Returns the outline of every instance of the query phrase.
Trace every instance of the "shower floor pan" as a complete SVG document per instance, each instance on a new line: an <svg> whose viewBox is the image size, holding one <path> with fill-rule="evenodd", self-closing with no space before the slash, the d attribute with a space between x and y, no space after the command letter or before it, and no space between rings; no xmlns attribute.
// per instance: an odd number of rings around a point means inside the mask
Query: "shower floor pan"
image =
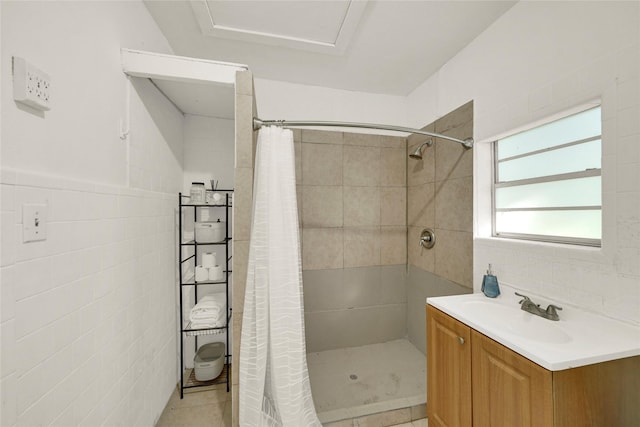
<svg viewBox="0 0 640 427"><path fill-rule="evenodd" d="M426 400L426 360L424 355L405 338L388 342L312 353L308 353L307 360L314 403L321 423L335 421L424 404Z"/></svg>

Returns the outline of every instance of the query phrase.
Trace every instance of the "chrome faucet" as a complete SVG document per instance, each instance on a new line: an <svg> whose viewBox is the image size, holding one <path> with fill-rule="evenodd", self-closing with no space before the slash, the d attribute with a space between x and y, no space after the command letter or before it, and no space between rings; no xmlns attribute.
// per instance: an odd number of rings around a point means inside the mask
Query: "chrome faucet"
<svg viewBox="0 0 640 427"><path fill-rule="evenodd" d="M532 314L542 317L549 320L558 321L559 317L557 310L562 310L562 308L553 304L549 304L546 310L541 308L539 304L536 304L527 296L516 292L515 294L523 298L519 303L521 305L521 309Z"/></svg>

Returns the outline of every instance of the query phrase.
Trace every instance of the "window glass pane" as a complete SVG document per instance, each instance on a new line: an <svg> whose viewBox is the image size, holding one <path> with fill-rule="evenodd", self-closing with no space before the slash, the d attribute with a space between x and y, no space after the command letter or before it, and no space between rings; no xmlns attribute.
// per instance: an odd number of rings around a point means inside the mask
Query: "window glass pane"
<svg viewBox="0 0 640 427"><path fill-rule="evenodd" d="M555 207L586 206L601 206L601 176L591 177L574 179L498 188L495 189L495 209Z"/></svg>
<svg viewBox="0 0 640 427"><path fill-rule="evenodd" d="M497 234L504 233L530 234L546 236L560 236L574 238L601 239L601 210L587 210L581 211L573 210L571 211L526 211L496 212L496 230Z"/></svg>
<svg viewBox="0 0 640 427"><path fill-rule="evenodd" d="M516 134L498 141L498 159L502 159L513 156L588 138L601 135L601 111L600 106L574 115L563 118L545 125Z"/></svg>
<svg viewBox="0 0 640 427"><path fill-rule="evenodd" d="M546 176L601 168L601 140L595 140L586 143L575 145L520 158L498 163L498 176L499 182L504 182L523 179Z"/></svg>

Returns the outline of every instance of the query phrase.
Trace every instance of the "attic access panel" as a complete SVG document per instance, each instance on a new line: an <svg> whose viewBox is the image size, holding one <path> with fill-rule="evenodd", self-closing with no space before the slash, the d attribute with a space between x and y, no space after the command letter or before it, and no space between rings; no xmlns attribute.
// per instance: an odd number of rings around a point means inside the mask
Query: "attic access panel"
<svg viewBox="0 0 640 427"><path fill-rule="evenodd" d="M347 47L357 28L367 4L367 0L315 1L229 1L195 0L190 3L203 34L209 36L264 44L330 54L342 54Z"/></svg>

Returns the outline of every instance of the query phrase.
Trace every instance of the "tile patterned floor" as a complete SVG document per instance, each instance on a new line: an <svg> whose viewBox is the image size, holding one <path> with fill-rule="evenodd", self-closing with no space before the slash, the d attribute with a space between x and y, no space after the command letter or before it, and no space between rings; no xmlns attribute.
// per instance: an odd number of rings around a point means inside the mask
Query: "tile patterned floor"
<svg viewBox="0 0 640 427"><path fill-rule="evenodd" d="M382 426L405 427L428 427L427 419L418 419L425 416L426 377L424 356L408 340L397 340L391 342L308 354L308 363L314 402L320 419L327 427L378 427ZM227 393L225 384L221 384L208 389L196 389L185 394L184 399L180 399L177 389L172 395L155 427L231 427L231 393Z"/></svg>
<svg viewBox="0 0 640 427"><path fill-rule="evenodd" d="M179 399L179 392L176 390L172 395L155 427L231 427L231 393L227 393L222 384L220 388L204 391L193 392L185 394L184 399ZM428 423L426 419L420 419L408 423L398 424L391 427L428 427ZM362 424L358 423L358 427L363 427L367 424Z"/></svg>
<svg viewBox="0 0 640 427"><path fill-rule="evenodd" d="M225 384L220 384L204 391L196 391L185 393L184 398L180 399L178 390L174 391L155 427L231 427L231 416L232 412L231 399L231 392L227 393Z"/></svg>

